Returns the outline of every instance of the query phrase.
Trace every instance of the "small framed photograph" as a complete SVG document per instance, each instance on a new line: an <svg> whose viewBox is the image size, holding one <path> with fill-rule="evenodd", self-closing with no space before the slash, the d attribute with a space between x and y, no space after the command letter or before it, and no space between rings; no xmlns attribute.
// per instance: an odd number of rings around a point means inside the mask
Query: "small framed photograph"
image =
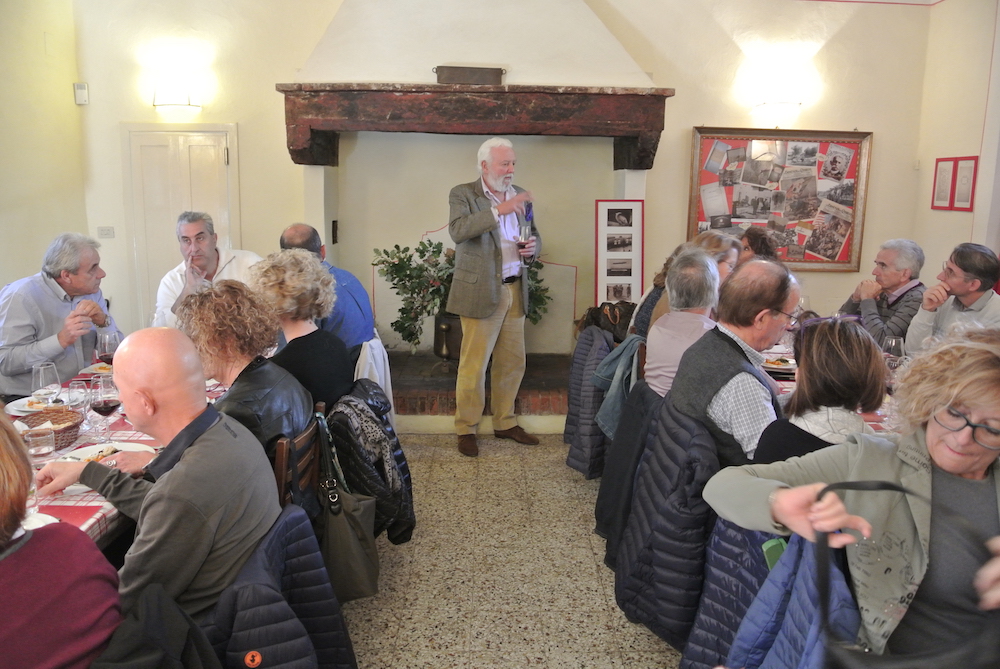
<svg viewBox="0 0 1000 669"><path fill-rule="evenodd" d="M954 159L944 158L939 158L936 162L934 177L933 192L931 209L950 210L952 205L952 200L955 162L954 164Z"/></svg>
<svg viewBox="0 0 1000 669"><path fill-rule="evenodd" d="M966 157L956 159L954 186L954 195L952 208L957 211L973 211L978 163L978 157Z"/></svg>
<svg viewBox="0 0 1000 669"><path fill-rule="evenodd" d="M595 205L596 264L595 269L595 305L607 301L633 301L643 294L643 243L644 209L642 200L596 200Z"/></svg>

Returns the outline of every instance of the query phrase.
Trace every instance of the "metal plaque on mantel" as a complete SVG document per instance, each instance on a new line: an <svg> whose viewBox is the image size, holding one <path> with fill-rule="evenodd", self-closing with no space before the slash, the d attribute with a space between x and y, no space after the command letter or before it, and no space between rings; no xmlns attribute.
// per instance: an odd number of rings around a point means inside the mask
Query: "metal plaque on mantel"
<svg viewBox="0 0 1000 669"><path fill-rule="evenodd" d="M441 65L432 69L437 75L437 83L442 84L492 85L498 86L502 84L502 77L507 71L502 68L447 66Z"/></svg>

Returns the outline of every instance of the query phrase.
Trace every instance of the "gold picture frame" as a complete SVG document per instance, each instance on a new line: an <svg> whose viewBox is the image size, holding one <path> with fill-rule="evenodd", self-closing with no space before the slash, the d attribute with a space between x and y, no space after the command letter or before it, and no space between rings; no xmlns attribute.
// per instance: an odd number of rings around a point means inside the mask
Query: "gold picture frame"
<svg viewBox="0 0 1000 669"><path fill-rule="evenodd" d="M872 132L852 132L694 127L688 230L688 240L705 230L712 229L737 237L752 224L766 228L775 244L778 258L794 271L859 271L872 137Z"/></svg>

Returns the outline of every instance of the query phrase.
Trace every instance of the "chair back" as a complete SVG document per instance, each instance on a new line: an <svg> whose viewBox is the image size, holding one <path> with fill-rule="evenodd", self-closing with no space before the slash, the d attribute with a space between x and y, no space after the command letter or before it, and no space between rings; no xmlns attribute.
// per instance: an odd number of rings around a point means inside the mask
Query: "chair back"
<svg viewBox="0 0 1000 669"><path fill-rule="evenodd" d="M647 356L647 346L645 341L639 343L636 353L636 372L634 376L634 380L644 379L645 374L644 370Z"/></svg>
<svg viewBox="0 0 1000 669"><path fill-rule="evenodd" d="M274 470L279 501L282 507L294 502L304 507L311 512L311 504L304 501L314 499L317 495L320 471L320 447L318 419L314 416L304 431L293 438L282 437L277 440L275 449ZM316 402L315 411L320 415L325 415L325 402Z"/></svg>

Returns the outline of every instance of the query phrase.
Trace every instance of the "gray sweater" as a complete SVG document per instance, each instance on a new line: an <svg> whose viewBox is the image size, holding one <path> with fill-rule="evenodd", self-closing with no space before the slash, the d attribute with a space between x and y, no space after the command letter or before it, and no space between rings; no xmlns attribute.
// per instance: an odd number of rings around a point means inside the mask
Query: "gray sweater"
<svg viewBox="0 0 1000 669"><path fill-rule="evenodd" d="M127 611L147 584L158 583L190 615L196 619L215 605L222 591L235 580L237 574L280 514L273 471L257 439L236 420L223 415L189 444L179 443L184 431L159 456L180 455L175 465L152 482L132 477L94 462L88 464L79 480L104 496L122 513L137 521L136 537L120 572L120 591L123 611Z"/></svg>
<svg viewBox="0 0 1000 669"><path fill-rule="evenodd" d="M856 303L850 296L840 309L844 312L861 316L863 325L881 348L887 336L906 336L911 321L920 309L926 286L920 282L890 305L885 293L880 294L877 299L866 299Z"/></svg>

